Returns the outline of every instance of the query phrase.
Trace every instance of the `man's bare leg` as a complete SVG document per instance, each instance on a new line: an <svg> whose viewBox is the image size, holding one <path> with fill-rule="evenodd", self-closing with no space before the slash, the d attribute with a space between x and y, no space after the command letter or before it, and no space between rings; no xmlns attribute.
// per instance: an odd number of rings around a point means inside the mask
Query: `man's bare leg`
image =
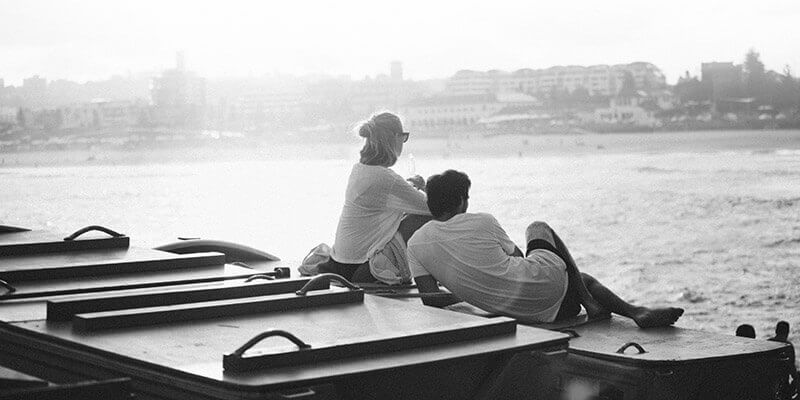
<svg viewBox="0 0 800 400"><path fill-rule="evenodd" d="M646 328L671 325L683 314L684 310L680 308L652 308L635 306L623 300L593 277L585 273L581 273L563 241L558 236L546 223L541 222L532 224L528 229L543 229L542 224L548 232L536 232L536 234L544 235L545 240L552 236L554 246L566 259L568 280L570 285L574 284L581 304L586 310L590 319L609 318L611 312L631 318L642 328Z"/></svg>
<svg viewBox="0 0 800 400"><path fill-rule="evenodd" d="M684 310L680 308L669 307L667 308L651 308L633 305L623 300L593 277L585 273L581 273L584 282L588 290L595 300L612 312L633 319L639 327L647 328L672 325L683 314Z"/></svg>
<svg viewBox="0 0 800 400"><path fill-rule="evenodd" d="M580 303L586 311L589 319L606 319L610 318L610 312L598 302L593 297L587 288L577 267L571 255L563 242L549 225L543 222L535 222L527 228L526 235L529 241L532 238L540 238L549 242L564 256L565 260L567 276L570 287L575 288Z"/></svg>

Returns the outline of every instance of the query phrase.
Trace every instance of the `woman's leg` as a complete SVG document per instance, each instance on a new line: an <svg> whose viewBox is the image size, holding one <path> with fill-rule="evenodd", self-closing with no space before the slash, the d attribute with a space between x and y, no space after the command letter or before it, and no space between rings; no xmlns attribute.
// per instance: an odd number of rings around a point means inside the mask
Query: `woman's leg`
<svg viewBox="0 0 800 400"><path fill-rule="evenodd" d="M360 265L358 264L345 264L337 262L330 257L328 260L318 265L318 269L319 273L333 273L339 275L348 280L352 281L355 273L358 269Z"/></svg>
<svg viewBox="0 0 800 400"><path fill-rule="evenodd" d="M375 283L380 282L371 274L369 262L359 265L354 271L350 280L354 283Z"/></svg>

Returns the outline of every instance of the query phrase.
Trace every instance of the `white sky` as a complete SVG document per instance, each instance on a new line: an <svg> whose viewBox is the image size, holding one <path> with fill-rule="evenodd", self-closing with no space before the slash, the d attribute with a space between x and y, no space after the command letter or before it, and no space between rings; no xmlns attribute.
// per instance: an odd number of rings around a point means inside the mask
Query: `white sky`
<svg viewBox="0 0 800 400"><path fill-rule="evenodd" d="M404 0L400 1L254 1L86 0L80 1L0 0L0 76L9 85L20 85L23 78L37 74L50 79L95 80L129 72L160 70L174 65L175 51L184 50L189 68L207 77L259 75L276 72L295 74L321 73L350 75L355 78L387 72L390 60L403 60L406 78L446 78L459 69L495 69L542 68L554 65L614 64L650 60L664 71L671 84L686 70L696 75L703 61L742 61L749 47L759 51L767 68L781 71L787 63L800 74L800 0L725 1L555 0L550 2L493 0L471 1Z"/></svg>

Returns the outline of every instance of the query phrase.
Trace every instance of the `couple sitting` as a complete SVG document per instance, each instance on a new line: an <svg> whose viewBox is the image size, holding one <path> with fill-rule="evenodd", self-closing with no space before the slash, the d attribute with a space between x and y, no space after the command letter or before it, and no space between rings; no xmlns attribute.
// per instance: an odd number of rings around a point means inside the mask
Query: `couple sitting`
<svg viewBox="0 0 800 400"><path fill-rule="evenodd" d="M398 117L390 113L381 113L362 124L359 133L368 140L361 152L361 161L353 167L347 187L344 205L330 259L319 266L319 271L337 273L357 282L382 281L388 283L407 281L412 274L421 294L439 292L439 282L458 298L422 297L426 305L443 306L462 300L486 311L516 318L526 322L551 322L578 315L583 305L590 319L609 318L611 312L631 318L642 328L671 325L684 313L680 308L651 308L635 306L624 301L592 277L579 271L563 242L547 224L537 221L527 228L527 248L524 256L492 215L467 213L470 183L466 174L451 170L430 178L427 184L419 176L409 179L410 184L388 168L395 163L408 137Z"/></svg>

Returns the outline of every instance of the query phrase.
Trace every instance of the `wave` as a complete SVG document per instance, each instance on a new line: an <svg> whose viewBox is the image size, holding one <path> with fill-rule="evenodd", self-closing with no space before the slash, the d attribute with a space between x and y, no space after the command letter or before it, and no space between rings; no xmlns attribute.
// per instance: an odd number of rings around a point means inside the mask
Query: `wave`
<svg viewBox="0 0 800 400"><path fill-rule="evenodd" d="M761 149L739 150L721 150L717 153L721 155L734 156L738 156L767 155L790 156L800 156L800 149L788 149L784 148L770 149L765 149Z"/></svg>
<svg viewBox="0 0 800 400"><path fill-rule="evenodd" d="M798 205L800 206L800 197L786 198L780 198L768 199L749 196L739 196L735 197L731 196L726 196L724 201L731 206L739 206L762 205L774 205L774 207L779 209L784 208L789 208Z"/></svg>
<svg viewBox="0 0 800 400"><path fill-rule="evenodd" d="M766 176L776 176L780 177L787 176L800 176L800 170L771 170L769 171L764 171L762 174Z"/></svg>
<svg viewBox="0 0 800 400"><path fill-rule="evenodd" d="M800 243L800 237L796 238L788 239L781 239L766 245L764 246L770 248L793 244L798 243Z"/></svg>
<svg viewBox="0 0 800 400"><path fill-rule="evenodd" d="M640 167L635 169L635 171L642 173L654 173L667 174L681 172L680 170L676 169L669 169L654 167Z"/></svg>

